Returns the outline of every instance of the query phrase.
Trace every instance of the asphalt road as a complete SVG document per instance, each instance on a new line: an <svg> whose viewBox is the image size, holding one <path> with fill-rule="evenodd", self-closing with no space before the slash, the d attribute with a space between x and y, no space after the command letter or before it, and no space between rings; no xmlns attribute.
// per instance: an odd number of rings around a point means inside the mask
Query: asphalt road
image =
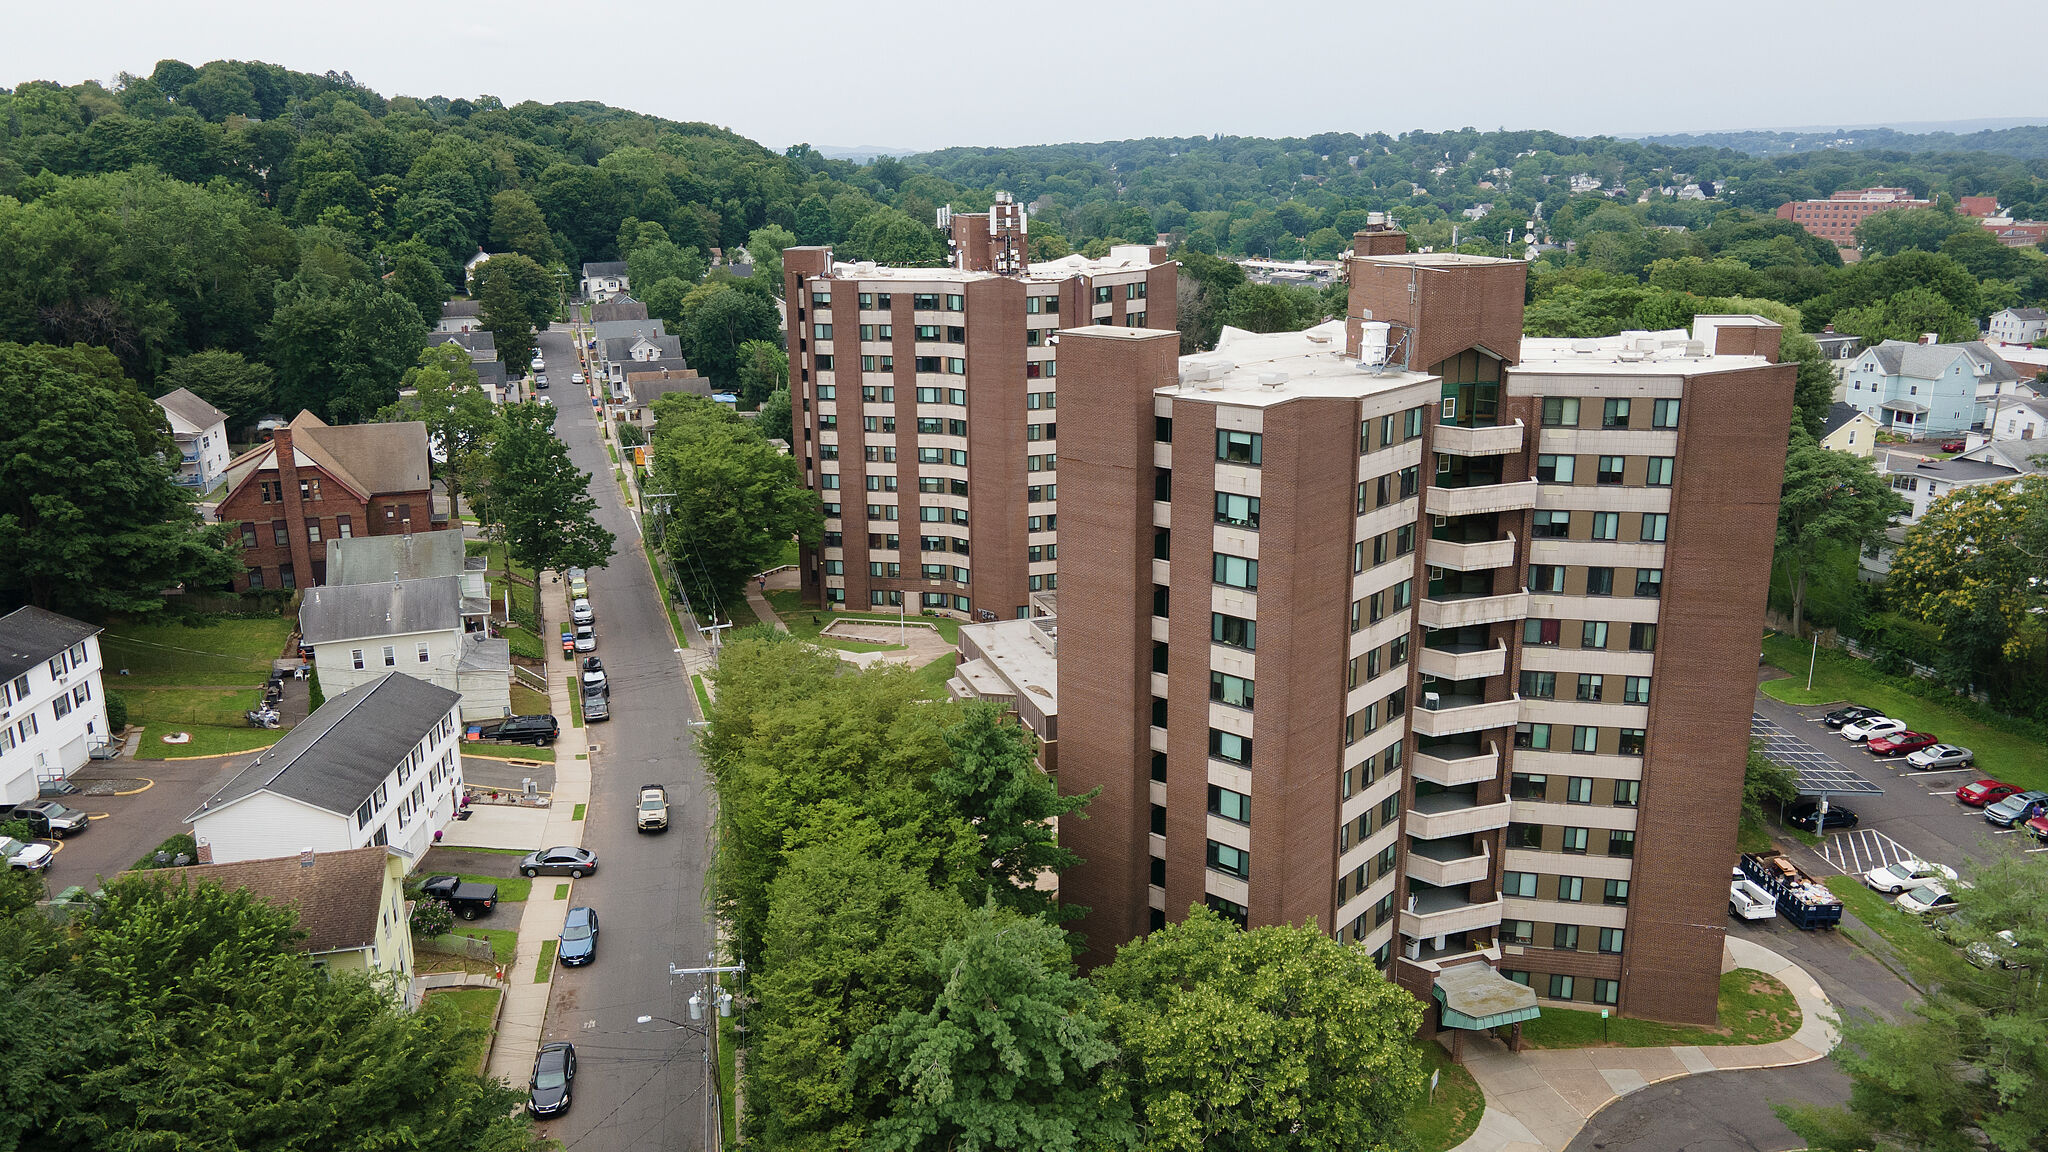
<svg viewBox="0 0 2048 1152"><path fill-rule="evenodd" d="M694 746L695 705L631 517L626 511L585 389L569 383L575 357L567 332L554 331L541 338L558 415L556 428L577 467L590 473L601 524L618 537L618 553L608 567L590 573L598 646L612 686L612 720L590 726L592 787L582 843L599 855L600 872L576 884L573 900L598 910L601 927L596 959L588 968L557 971L545 1039L570 1041L578 1047L579 1069L572 1109L541 1129L573 1152L700 1148L704 1146L706 1068L701 1034L663 1022L636 1024L641 1014L687 1022L687 998L701 983L669 977L668 966L703 966L712 943L703 884L709 849L707 786ZM663 834L640 834L633 826L638 787L651 781L668 787L673 827ZM562 675L569 665L555 660L550 674Z"/></svg>

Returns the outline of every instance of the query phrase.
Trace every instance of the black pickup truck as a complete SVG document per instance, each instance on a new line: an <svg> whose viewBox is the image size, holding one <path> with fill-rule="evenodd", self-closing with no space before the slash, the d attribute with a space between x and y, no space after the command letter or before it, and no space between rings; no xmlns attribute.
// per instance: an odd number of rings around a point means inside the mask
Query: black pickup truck
<svg viewBox="0 0 2048 1152"><path fill-rule="evenodd" d="M473 920L490 912L498 902L498 888L491 884L462 881L459 877L448 875L429 877L420 887L426 896L446 902L455 914L465 920Z"/></svg>

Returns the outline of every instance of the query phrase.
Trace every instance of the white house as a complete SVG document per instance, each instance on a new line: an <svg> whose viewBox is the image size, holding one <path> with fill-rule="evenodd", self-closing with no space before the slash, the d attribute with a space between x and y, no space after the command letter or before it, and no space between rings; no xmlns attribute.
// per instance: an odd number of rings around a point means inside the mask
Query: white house
<svg viewBox="0 0 2048 1152"><path fill-rule="evenodd" d="M1886 533L1890 543L1860 557L1865 579L1880 579L1889 572L1891 560L1907 529L1924 517L1933 504L1958 489L2019 480L2041 474L2044 470L2032 461L2033 446L2018 439L1984 441L1952 458L1944 460L1903 451L1891 451L1878 460L1878 470L1892 489L1910 503L1910 512L1895 520Z"/></svg>
<svg viewBox="0 0 2048 1152"><path fill-rule="evenodd" d="M630 287L626 262L622 261L606 262L587 262L582 265L581 289L584 296L592 301L603 301L628 291Z"/></svg>
<svg viewBox="0 0 2048 1152"><path fill-rule="evenodd" d="M203 492L211 491L219 482L226 470L230 457L224 413L188 390L180 388L155 399L166 414L172 434L182 452L176 482Z"/></svg>
<svg viewBox="0 0 2048 1152"><path fill-rule="evenodd" d="M441 333L456 333L473 331L481 328L480 304L473 300L457 300L451 299L442 305L441 315L437 324L437 331Z"/></svg>
<svg viewBox="0 0 2048 1152"><path fill-rule="evenodd" d="M408 869L414 867L458 809L462 777L457 693L393 672L330 700L258 757L185 819L193 827L200 863L215 864L275 858L304 852L333 853L385 844L406 856Z"/></svg>
<svg viewBox="0 0 2048 1152"><path fill-rule="evenodd" d="M2028 345L2048 334L2048 310L2037 308L2007 308L1989 318L1988 337L1995 342L2022 345Z"/></svg>
<svg viewBox="0 0 2048 1152"><path fill-rule="evenodd" d="M486 253L480 246L476 253L465 262L464 269L465 284L472 284L481 267L495 254Z"/></svg>
<svg viewBox="0 0 2048 1152"><path fill-rule="evenodd" d="M489 603L473 604L462 595L462 575L356 583L305 588L300 611L302 643L311 647L323 692L345 693L395 671L461 694L464 720L494 719L509 715L511 667L508 641L490 638L482 628Z"/></svg>
<svg viewBox="0 0 2048 1152"><path fill-rule="evenodd" d="M110 735L104 698L99 628L29 605L0 618L0 805L16 805L35 800L42 782L62 780L88 760L91 749L106 743Z"/></svg>

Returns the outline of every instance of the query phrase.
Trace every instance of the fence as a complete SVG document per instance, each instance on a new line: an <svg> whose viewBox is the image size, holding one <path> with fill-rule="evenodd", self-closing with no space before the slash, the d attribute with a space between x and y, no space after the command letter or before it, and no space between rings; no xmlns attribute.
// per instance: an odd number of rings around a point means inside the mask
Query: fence
<svg viewBox="0 0 2048 1152"><path fill-rule="evenodd" d="M547 676L532 669L518 665L514 665L513 670L516 680L521 684L540 693L546 694L549 689Z"/></svg>
<svg viewBox="0 0 2048 1152"><path fill-rule="evenodd" d="M420 950L449 955L461 956L471 959L495 963L496 957L492 942L486 939L455 934L454 933L416 939L416 945Z"/></svg>

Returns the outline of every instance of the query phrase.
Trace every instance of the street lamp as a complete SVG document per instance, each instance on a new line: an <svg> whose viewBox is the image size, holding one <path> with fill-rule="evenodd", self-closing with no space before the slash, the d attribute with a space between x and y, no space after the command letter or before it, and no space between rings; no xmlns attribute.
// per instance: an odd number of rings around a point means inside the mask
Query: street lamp
<svg viewBox="0 0 2048 1152"><path fill-rule="evenodd" d="M730 1018L734 1011L733 995L714 982L716 977L727 974L738 974L744 977L744 962L733 965L680 968L671 964L669 970L672 977L694 975L703 976L706 984L688 1000L691 1021L704 1021L707 1009L715 1011L719 1018ZM694 1032L700 1026L706 1035L705 1064L705 1149L721 1147L723 1134L722 1093L716 1089L718 1028L716 1022L702 1025L686 1025L676 1021L666 1021ZM638 1020L643 1024L662 1017L643 1016Z"/></svg>

